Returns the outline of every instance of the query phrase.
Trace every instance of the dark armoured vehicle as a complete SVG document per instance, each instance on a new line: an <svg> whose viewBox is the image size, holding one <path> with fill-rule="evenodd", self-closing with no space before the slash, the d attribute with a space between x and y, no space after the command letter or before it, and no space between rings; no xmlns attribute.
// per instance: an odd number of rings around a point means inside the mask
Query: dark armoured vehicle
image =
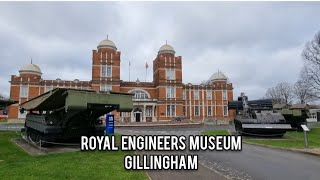
<svg viewBox="0 0 320 180"><path fill-rule="evenodd" d="M61 88L58 88L51 91L47 92L28 101L20 104L20 111L28 111L26 118L25 127L23 130L29 139L37 143L42 142L54 142L63 140L80 139L80 136L100 135L104 135L105 126L99 117L114 110L125 112L129 112L133 109L132 94L111 92L99 92L91 90L81 90Z"/></svg>
<svg viewBox="0 0 320 180"><path fill-rule="evenodd" d="M234 109L236 112L234 120L235 128L238 134L248 135L275 136L283 136L287 131L292 129L291 125L287 123L283 115L275 110L273 108L272 101L268 99L248 101L247 95L246 97L244 93L240 93L242 94L238 97L238 101L229 101L228 104L229 109Z"/></svg>
<svg viewBox="0 0 320 180"><path fill-rule="evenodd" d="M309 111L306 109L292 109L288 108L290 109L282 109L278 111L283 115L286 120L287 123L291 125L293 129L300 131L302 131L302 129L301 125L307 125L307 119L309 116Z"/></svg>

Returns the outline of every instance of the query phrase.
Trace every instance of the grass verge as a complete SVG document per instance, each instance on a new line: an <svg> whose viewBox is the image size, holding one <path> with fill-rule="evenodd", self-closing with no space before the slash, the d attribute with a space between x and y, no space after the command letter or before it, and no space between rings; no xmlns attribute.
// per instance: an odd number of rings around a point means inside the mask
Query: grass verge
<svg viewBox="0 0 320 180"><path fill-rule="evenodd" d="M14 132L0 131L0 175L1 179L138 179L148 179L144 171L133 171L125 170L123 165L124 163L124 156L128 154L133 154L133 152L115 151L106 151L76 152L72 152L61 154L53 154L42 156L36 156L34 157L29 155L11 142L11 139L17 137L17 136Z"/></svg>
<svg viewBox="0 0 320 180"><path fill-rule="evenodd" d="M243 138L243 141L246 142L257 144L283 148L304 148L304 134L303 132L299 132L293 131L295 132L287 132L284 136L283 138L267 138L269 139L263 138L264 139L258 138L251 138L249 137ZM308 133L308 143L310 148L320 148L320 128L313 128L315 129L311 129Z"/></svg>
<svg viewBox="0 0 320 180"><path fill-rule="evenodd" d="M229 132L226 130L205 130L207 131L202 131L201 134L206 135L213 135L211 136L220 135L229 135Z"/></svg>
<svg viewBox="0 0 320 180"><path fill-rule="evenodd" d="M3 122L3 123L8 122L8 119L0 119L0 123Z"/></svg>

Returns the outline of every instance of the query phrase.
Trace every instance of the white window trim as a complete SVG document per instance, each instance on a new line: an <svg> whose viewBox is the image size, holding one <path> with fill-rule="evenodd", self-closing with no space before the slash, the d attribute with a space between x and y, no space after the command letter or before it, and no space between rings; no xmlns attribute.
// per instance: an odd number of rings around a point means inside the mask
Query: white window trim
<svg viewBox="0 0 320 180"><path fill-rule="evenodd" d="M20 97L23 98L28 98L29 92L29 86L27 85L21 85L20 88ZM26 87L26 91L23 95L22 91L23 87Z"/></svg>
<svg viewBox="0 0 320 180"><path fill-rule="evenodd" d="M176 115L176 105L172 105L168 104L166 107L166 116L169 117L175 117ZM170 113L168 116L168 105L170 107L169 110L170 108ZM172 114L172 107L174 107L174 111L172 116Z"/></svg>
<svg viewBox="0 0 320 180"><path fill-rule="evenodd" d="M227 94L227 90L223 90L222 93L222 98L223 100L227 100L228 99Z"/></svg>
<svg viewBox="0 0 320 180"><path fill-rule="evenodd" d="M199 90L194 90L194 100L199 100L200 98L200 94ZM197 98L196 99L196 94L197 94ZM197 92L197 93L196 93L196 92Z"/></svg>
<svg viewBox="0 0 320 180"><path fill-rule="evenodd" d="M166 68L166 79L169 80L175 80L176 79L175 74L175 69L173 68Z"/></svg>
<svg viewBox="0 0 320 180"><path fill-rule="evenodd" d="M211 106L207 106L207 116L209 116L211 117L212 115L212 106L210 105ZM210 115L209 114L209 108L211 113Z"/></svg>
<svg viewBox="0 0 320 180"><path fill-rule="evenodd" d="M196 117L200 116L200 106L196 105L195 107L194 105L194 116L198 116ZM196 107L198 107L198 115L196 115Z"/></svg>
<svg viewBox="0 0 320 180"><path fill-rule="evenodd" d="M167 86L166 89L166 97L169 98L176 98L176 87L172 86ZM173 95L172 93L171 89L172 90L173 88Z"/></svg>
<svg viewBox="0 0 320 180"><path fill-rule="evenodd" d="M223 114L226 118L229 114L228 113L228 106L223 106ZM226 109L226 115L225 112L225 107Z"/></svg>
<svg viewBox="0 0 320 180"><path fill-rule="evenodd" d="M100 91L105 91L103 92L112 91L112 85L108 84L101 84L100 89ZM111 87L109 88L104 88L103 90L103 87ZM105 89L109 89L110 90L105 90Z"/></svg>
<svg viewBox="0 0 320 180"><path fill-rule="evenodd" d="M206 96L208 100L212 100L212 90L207 90L206 92ZM208 94L210 94L210 99L208 95Z"/></svg>
<svg viewBox="0 0 320 180"><path fill-rule="evenodd" d="M53 85L49 86L45 85L44 92L47 92L53 90ZM49 87L49 90L46 89Z"/></svg>
<svg viewBox="0 0 320 180"><path fill-rule="evenodd" d="M112 66L108 65L101 65L100 72L101 72L100 75L101 77L108 77L108 78L112 77ZM110 68L110 76L108 76L108 71L107 70L109 66ZM105 76L103 74L103 69L105 69Z"/></svg>

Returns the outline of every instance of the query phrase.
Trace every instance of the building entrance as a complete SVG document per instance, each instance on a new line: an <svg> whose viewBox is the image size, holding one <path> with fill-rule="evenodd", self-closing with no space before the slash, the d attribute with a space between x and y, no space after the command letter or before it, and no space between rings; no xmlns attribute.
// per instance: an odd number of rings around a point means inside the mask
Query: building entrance
<svg viewBox="0 0 320 180"><path fill-rule="evenodd" d="M136 108L135 110L134 108L134 114L136 122L141 122L142 116L142 110L140 108Z"/></svg>

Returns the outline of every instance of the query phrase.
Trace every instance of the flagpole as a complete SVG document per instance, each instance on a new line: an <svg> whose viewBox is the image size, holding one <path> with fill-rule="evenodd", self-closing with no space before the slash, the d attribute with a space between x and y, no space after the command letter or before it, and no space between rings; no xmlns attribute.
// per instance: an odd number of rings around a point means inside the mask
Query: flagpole
<svg viewBox="0 0 320 180"><path fill-rule="evenodd" d="M148 67L147 61L145 65L146 71L145 82L147 82L147 70L149 66Z"/></svg>
<svg viewBox="0 0 320 180"><path fill-rule="evenodd" d="M130 81L130 70L131 62L129 60L129 83Z"/></svg>
<svg viewBox="0 0 320 180"><path fill-rule="evenodd" d="M145 82L147 82L147 68L146 66L146 71Z"/></svg>

